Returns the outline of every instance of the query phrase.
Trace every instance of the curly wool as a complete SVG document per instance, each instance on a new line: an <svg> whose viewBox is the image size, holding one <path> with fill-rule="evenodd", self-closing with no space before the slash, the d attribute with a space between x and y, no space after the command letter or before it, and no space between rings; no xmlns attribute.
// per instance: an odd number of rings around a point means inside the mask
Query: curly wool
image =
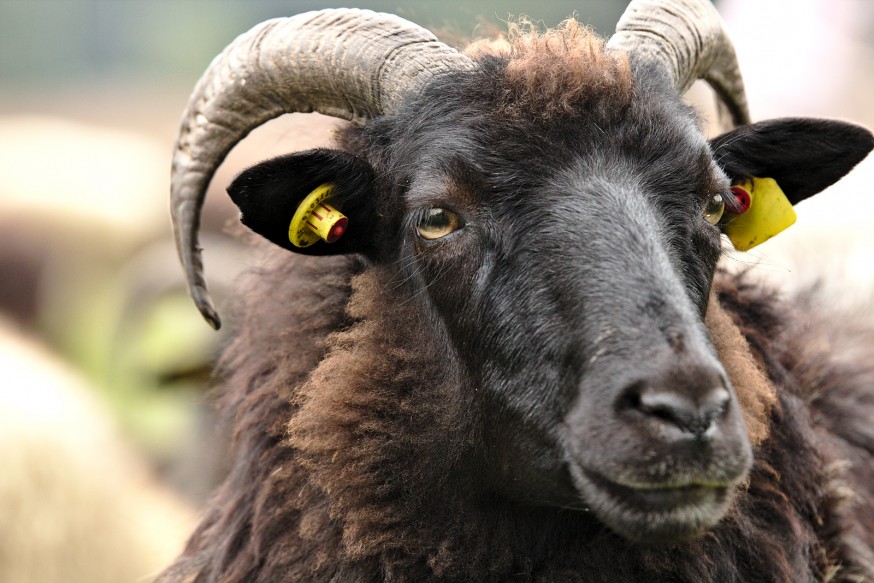
<svg viewBox="0 0 874 583"><path fill-rule="evenodd" d="M874 454L872 443L853 439L840 429L874 413L874 403L859 404L856 389L867 371L836 367L822 354L812 372L810 355L800 348L816 346L820 331L799 335L798 316L782 310L772 296L723 274L717 282L718 297L775 388L778 402L771 408L767 438L756 447L754 466L731 511L715 529L698 540L662 547L641 547L612 534L587 513L515 505L505 500L474 498L478 459L468 457L476 438L477 414L454 372L440 367L441 342L426 334L413 309L380 284L380 274L349 259L309 259L285 256L248 291L241 333L224 357L225 408L235 427L236 466L215 497L183 556L160 578L160 582L397 581L601 581L665 580L680 581L850 581L874 571L866 550L873 546L870 511L845 494L849 486L864 496L873 482L843 462ZM824 423L823 411L834 417Z"/></svg>
<svg viewBox="0 0 874 583"><path fill-rule="evenodd" d="M605 49L605 41L589 28L570 17L551 30L539 31L537 24L525 19L509 23L507 39L477 41L468 46L465 52L478 60L489 56L507 60L505 75L506 86L502 108L506 115L518 116L535 110L544 119L560 114L573 114L596 103L609 99L610 107L621 107L631 102L633 83L628 54L616 51L610 52Z"/></svg>

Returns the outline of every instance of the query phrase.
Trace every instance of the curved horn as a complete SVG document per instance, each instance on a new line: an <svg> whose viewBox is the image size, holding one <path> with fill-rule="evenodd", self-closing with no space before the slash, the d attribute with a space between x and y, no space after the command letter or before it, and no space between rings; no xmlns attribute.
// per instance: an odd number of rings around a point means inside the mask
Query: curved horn
<svg viewBox="0 0 874 583"><path fill-rule="evenodd" d="M671 73L676 88L682 95L696 79L704 79L711 85L727 109L734 125L742 125L750 122L746 96L734 49L718 13L710 0L633 0L620 19L615 35L609 39L607 46L659 61Z"/></svg>
<svg viewBox="0 0 874 583"><path fill-rule="evenodd" d="M265 22L240 36L215 58L197 83L184 113L174 152L171 179L171 209L178 252L186 274L190 293L205 319L216 329L221 323L206 288L198 239L201 207L211 178L230 150L254 128L285 113L313 111L355 121L389 112L436 74L474 66L468 57L441 43L429 31L396 16L355 9L328 9Z"/></svg>

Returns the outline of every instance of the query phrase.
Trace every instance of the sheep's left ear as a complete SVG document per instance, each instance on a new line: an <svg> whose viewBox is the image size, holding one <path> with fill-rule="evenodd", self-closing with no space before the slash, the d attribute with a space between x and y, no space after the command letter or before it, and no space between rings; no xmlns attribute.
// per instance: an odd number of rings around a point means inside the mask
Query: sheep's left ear
<svg viewBox="0 0 874 583"><path fill-rule="evenodd" d="M782 118L746 125L711 140L711 147L717 162L732 180L743 180L750 177L773 178L793 205L823 190L844 176L874 148L874 137L868 130L852 124L830 120L799 118Z"/></svg>
<svg viewBox="0 0 874 583"><path fill-rule="evenodd" d="M327 149L315 149L276 158L262 162L242 172L227 189L232 200L241 209L241 221L255 232L276 244L291 251L312 255L328 255L352 253L368 253L373 247L374 232L373 191L374 174L370 165L348 153Z"/></svg>

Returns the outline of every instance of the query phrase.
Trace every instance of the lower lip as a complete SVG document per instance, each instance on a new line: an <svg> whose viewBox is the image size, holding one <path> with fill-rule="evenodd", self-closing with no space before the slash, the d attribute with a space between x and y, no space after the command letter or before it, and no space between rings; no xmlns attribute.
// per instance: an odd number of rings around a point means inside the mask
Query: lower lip
<svg viewBox="0 0 874 583"><path fill-rule="evenodd" d="M703 504L717 503L724 498L728 486L718 485L708 485L692 483L683 485L660 486L656 485L630 486L621 484L599 475L586 471L587 478L601 490L617 500L626 503L631 506L640 507L656 511L667 511L691 505L699 506Z"/></svg>
<svg viewBox="0 0 874 583"><path fill-rule="evenodd" d="M632 506L645 508L652 512L665 512L692 506L700 508L719 504L725 498L725 489L695 485L665 488L648 488L636 489L614 484L610 492L612 496Z"/></svg>
<svg viewBox="0 0 874 583"><path fill-rule="evenodd" d="M695 484L675 485L662 487L657 485L629 486L617 483L600 475L585 471L586 478L598 493L590 502L596 514L601 514L600 518L618 532L633 540L646 543L666 543L679 542L693 538L717 523L724 515L730 496L730 485ZM601 504L595 503L597 498L601 498ZM599 513L598 505L603 509Z"/></svg>

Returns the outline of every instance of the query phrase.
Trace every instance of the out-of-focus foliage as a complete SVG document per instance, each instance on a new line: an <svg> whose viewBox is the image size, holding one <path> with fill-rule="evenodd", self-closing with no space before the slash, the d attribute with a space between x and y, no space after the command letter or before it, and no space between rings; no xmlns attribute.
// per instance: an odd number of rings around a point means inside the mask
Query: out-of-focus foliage
<svg viewBox="0 0 874 583"><path fill-rule="evenodd" d="M142 316L134 317L135 293L144 294L144 289L163 284L162 294L171 291L184 295L174 264L174 252L168 245L155 243L166 239L166 221L158 193L166 190L167 178L157 170L165 166L166 151L152 139L123 130L112 130L56 118L32 116L0 117L0 219L3 226L4 266L11 274L0 282L1 295L9 304L16 295L30 296L31 314L12 314L23 324L29 324L89 376L120 417L129 434L160 460L174 450L200 395L187 391L155 391L158 379L168 371L132 365L126 350L133 344L130 331ZM182 316L162 333L185 347L188 352L196 351L202 367L208 364L216 340L205 338L196 316ZM141 258L156 245L164 250L160 270L155 260L145 264ZM14 268L29 262L30 277L23 277Z"/></svg>

